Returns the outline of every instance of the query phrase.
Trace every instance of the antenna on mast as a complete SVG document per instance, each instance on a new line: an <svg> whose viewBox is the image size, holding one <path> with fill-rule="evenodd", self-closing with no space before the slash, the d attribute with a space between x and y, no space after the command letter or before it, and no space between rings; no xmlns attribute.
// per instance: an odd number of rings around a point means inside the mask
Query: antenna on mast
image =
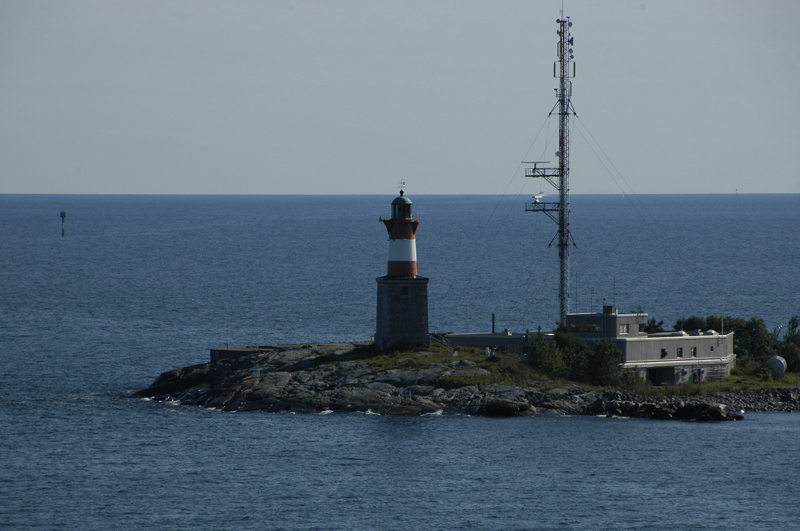
<svg viewBox="0 0 800 531"><path fill-rule="evenodd" d="M569 218L569 115L574 113L571 104L572 83L570 79L575 76L573 49L574 40L570 35L571 22L568 17L563 17L563 0L562 1L561 17L557 19L559 39L557 49L558 60L554 65L554 77L559 77L559 85L556 91L557 102L554 108L559 116L559 149L556 155L559 159L558 168L543 168L534 163L533 168L526 168L525 177L543 178L559 192L559 202L543 202L539 196L531 203L526 203L525 211L543 212L558 224L557 238L558 242L560 270L559 293L560 322L564 322L565 318L569 311L569 255L570 245L573 241L570 233Z"/></svg>

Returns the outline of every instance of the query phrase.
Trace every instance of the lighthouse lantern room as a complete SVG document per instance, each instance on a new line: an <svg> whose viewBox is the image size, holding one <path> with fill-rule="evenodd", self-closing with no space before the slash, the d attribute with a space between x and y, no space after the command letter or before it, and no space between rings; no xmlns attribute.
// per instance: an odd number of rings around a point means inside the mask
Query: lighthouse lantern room
<svg viewBox="0 0 800 531"><path fill-rule="evenodd" d="M415 235L420 222L413 217L411 209L412 203L401 189L399 196L393 200L391 205L392 209L390 215L380 219L387 228L389 236L389 256L387 264L387 276L416 276L418 272L416 256L416 244Z"/></svg>
<svg viewBox="0 0 800 531"><path fill-rule="evenodd" d="M381 350L385 350L429 343L427 292L428 278L420 277L418 271L415 236L420 222L412 213L412 202L401 189L400 195L392 201L390 214L380 218L386 227L389 237L389 253L386 276L377 278L378 288L375 343Z"/></svg>

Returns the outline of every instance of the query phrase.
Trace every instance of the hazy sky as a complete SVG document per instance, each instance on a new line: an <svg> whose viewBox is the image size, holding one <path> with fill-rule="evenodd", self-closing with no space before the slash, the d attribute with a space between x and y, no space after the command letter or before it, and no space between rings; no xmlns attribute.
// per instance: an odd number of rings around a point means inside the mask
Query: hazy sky
<svg viewBox="0 0 800 531"><path fill-rule="evenodd" d="M311 194L394 194L401 178L410 194L518 193L526 183L518 166L521 160L555 160L556 141L544 146L558 124L546 118L555 101L553 66L561 1L361 1L157 1L49 2L0 0L0 193ZM577 72L572 99L580 120L572 126L571 192L581 193L667 193L800 192L800 2L792 1L565 1L565 14L571 16ZM603 150L621 174L612 178L592 151ZM525 193L539 192L540 183L528 180Z"/></svg>

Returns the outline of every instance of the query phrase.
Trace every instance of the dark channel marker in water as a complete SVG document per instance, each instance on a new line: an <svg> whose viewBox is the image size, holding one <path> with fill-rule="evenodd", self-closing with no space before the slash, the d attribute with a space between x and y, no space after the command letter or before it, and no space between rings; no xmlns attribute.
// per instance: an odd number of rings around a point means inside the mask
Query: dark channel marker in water
<svg viewBox="0 0 800 531"><path fill-rule="evenodd" d="M163 372L205 361L213 346L368 340L375 328L375 278L386 273L386 230L374 219L394 194L383 196L85 196L0 195L0 305L2 466L0 472L0 526L31 529L188 528L385 529L438 527L493 529L618 528L791 529L800 516L793 476L800 416L793 413L747 413L743 422L693 423L547 415L500 418L450 416L304 415L229 413L128 398ZM693 313L762 317L771 331L800 309L796 281L800 250L790 239L800 221L800 195L741 195L641 197L648 209L668 230L643 233L639 218L620 197L572 195L571 226L582 242L571 254L571 268L580 272L587 312L593 285L596 299L611 295L613 274L617 279L616 302L624 311L641 306L668 324ZM511 199L499 203L509 213L496 237L464 242L464 214L488 220L501 198L494 196L414 196L414 205L425 222L425 237L417 242L421 269L429 279L431 331L490 330L493 312L499 329L550 328L558 313L554 250L545 250L553 230L532 231L536 222ZM70 237L62 239L53 223L61 209L71 213Z"/></svg>

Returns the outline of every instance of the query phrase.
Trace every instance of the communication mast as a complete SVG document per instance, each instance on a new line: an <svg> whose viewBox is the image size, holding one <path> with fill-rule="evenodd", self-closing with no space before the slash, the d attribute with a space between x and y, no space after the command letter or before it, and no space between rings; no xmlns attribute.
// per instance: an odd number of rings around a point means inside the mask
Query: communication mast
<svg viewBox="0 0 800 531"><path fill-rule="evenodd" d="M575 76L575 66L572 51L573 39L570 35L571 21L562 14L562 18L557 19L559 40L557 50L558 59L554 66L554 77L558 77L560 81L556 92L558 101L549 114L556 112L559 117L559 151L555 154L559 159L557 168L540 167L539 164L548 164L548 161L538 162L525 162L525 164L533 164L533 168L526 168L525 177L543 178L559 192L559 202L541 202L541 195L534 196L534 201L525 205L525 211L543 212L558 224L558 233L552 240L558 239L560 270L559 292L560 322L564 321L569 309L569 254L572 241L569 224L569 115L574 113L571 103L572 84L570 79Z"/></svg>

